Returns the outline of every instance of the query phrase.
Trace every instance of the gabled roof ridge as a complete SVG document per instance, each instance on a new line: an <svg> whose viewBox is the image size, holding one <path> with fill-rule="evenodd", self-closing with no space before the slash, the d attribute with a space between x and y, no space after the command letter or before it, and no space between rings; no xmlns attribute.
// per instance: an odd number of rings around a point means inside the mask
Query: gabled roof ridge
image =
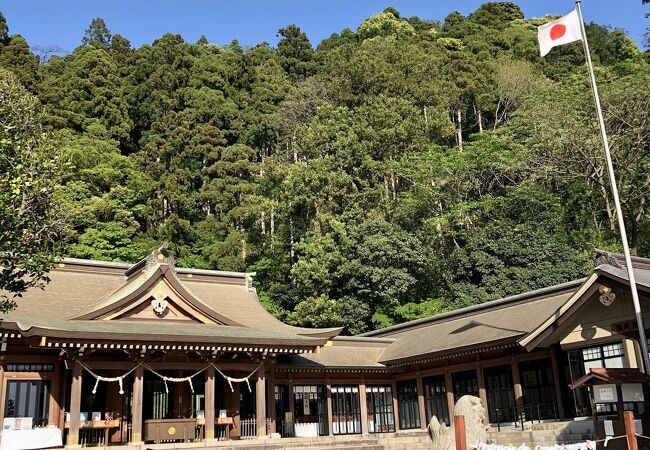
<svg viewBox="0 0 650 450"><path fill-rule="evenodd" d="M167 280L183 299L193 307L209 317L225 325L240 326L242 325L216 311L188 289L178 278L172 266L165 262L146 265L140 274L132 273L126 284L120 287L109 295L93 305L83 313L72 318L74 320L95 319L106 313L121 308L151 288L161 277Z"/></svg>
<svg viewBox="0 0 650 450"><path fill-rule="evenodd" d="M615 267L622 268L626 266L626 263L624 254L608 251L596 248L593 249L596 254L595 265L596 268L602 265L611 265ZM650 269L650 258L635 256L631 256L631 260L634 268L645 269Z"/></svg>
<svg viewBox="0 0 650 450"><path fill-rule="evenodd" d="M381 337L385 333L391 333L428 324L446 321L488 310L497 309L510 306L513 304L533 298L537 296L548 294L578 286L586 280L586 278L582 278L567 282L522 293L487 302L437 314L433 316L422 318L359 334L360 337Z"/></svg>
<svg viewBox="0 0 650 450"><path fill-rule="evenodd" d="M87 266L94 266L127 270L133 268L137 263L129 263L88 259L65 257L53 260L56 263L73 264ZM201 269L178 267L174 267L175 271L178 273L188 274L207 275L240 278L252 277L256 275L256 272L241 272L225 271L209 269Z"/></svg>

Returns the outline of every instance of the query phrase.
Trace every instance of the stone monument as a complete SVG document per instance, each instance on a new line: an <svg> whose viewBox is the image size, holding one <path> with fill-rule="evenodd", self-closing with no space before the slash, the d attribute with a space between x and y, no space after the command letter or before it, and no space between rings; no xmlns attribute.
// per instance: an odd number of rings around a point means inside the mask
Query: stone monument
<svg viewBox="0 0 650 450"><path fill-rule="evenodd" d="M487 431L489 427L485 425L486 421L486 410L477 396L465 395L456 402L453 412L454 416L464 416L468 446L473 446L480 442L487 442ZM455 450L455 442L453 426L450 428L443 423L439 423L437 417L433 416L428 426L428 431L431 441L430 450Z"/></svg>

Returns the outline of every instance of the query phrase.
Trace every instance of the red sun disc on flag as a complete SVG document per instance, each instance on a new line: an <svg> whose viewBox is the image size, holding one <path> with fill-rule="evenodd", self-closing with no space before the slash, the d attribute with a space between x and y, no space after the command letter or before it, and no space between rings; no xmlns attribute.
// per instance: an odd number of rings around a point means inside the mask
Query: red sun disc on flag
<svg viewBox="0 0 650 450"><path fill-rule="evenodd" d="M550 36L552 40L555 40L561 38L566 32L566 26L562 24L555 24L550 30Z"/></svg>

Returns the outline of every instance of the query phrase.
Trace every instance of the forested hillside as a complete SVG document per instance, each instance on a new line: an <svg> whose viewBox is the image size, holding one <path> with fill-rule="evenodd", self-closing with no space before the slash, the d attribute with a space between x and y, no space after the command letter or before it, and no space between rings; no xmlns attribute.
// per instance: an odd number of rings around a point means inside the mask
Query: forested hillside
<svg viewBox="0 0 650 450"><path fill-rule="evenodd" d="M137 49L97 18L80 38L81 45L65 56L31 53L27 42L0 21L0 71L7 85L21 83L41 104L34 104L62 172L48 186L66 228L59 251L69 257L135 262L167 239L179 266L234 271L254 271L260 297L270 311L289 323L307 326L344 326L347 333L355 333L582 277L593 260L592 247L618 249L614 212L580 42L553 49L545 59L539 57L535 27L551 19L526 19L514 3L487 3L468 16L453 12L440 23L415 17L405 18L391 8L364 21L357 30L343 29L314 47L296 24L282 28L276 49L264 43L245 49L237 41L217 46L203 38L192 44L171 33ZM633 251L650 255L650 223L645 213L650 186L650 66L647 55L620 30L589 23L587 30L600 85Z"/></svg>

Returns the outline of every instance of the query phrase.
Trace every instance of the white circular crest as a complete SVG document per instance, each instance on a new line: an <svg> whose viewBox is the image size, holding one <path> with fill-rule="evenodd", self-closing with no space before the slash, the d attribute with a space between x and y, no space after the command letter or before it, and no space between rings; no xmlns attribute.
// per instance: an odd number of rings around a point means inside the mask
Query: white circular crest
<svg viewBox="0 0 650 450"><path fill-rule="evenodd" d="M166 299L153 299L151 302L154 311L157 315L161 315L166 311L168 307L168 303Z"/></svg>

